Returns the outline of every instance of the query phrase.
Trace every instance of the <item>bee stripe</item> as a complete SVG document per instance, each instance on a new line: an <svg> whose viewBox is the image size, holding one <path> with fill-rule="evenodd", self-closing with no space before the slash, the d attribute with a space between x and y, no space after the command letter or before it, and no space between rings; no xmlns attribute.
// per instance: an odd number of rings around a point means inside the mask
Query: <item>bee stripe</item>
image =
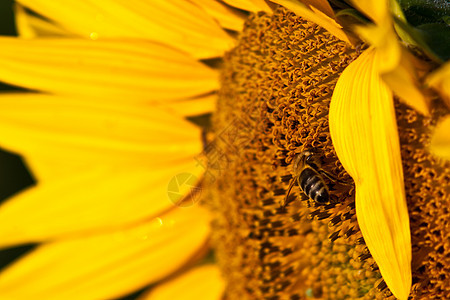
<svg viewBox="0 0 450 300"><path fill-rule="evenodd" d="M300 175L299 180L300 178L300 186L305 193L309 196L312 189L317 182L321 182L321 178L318 175L316 171L310 168L305 168Z"/></svg>
<svg viewBox="0 0 450 300"><path fill-rule="evenodd" d="M329 196L327 188L323 180L318 173L314 169L310 168L305 168L302 172L299 177L299 184L305 194L309 197L317 202L324 203L328 202Z"/></svg>
<svg viewBox="0 0 450 300"><path fill-rule="evenodd" d="M308 196L313 199L315 199L316 196L320 190L324 189L324 185L320 180L320 178L315 178L317 181L313 183L310 187L310 192L309 190Z"/></svg>
<svg viewBox="0 0 450 300"><path fill-rule="evenodd" d="M319 189L315 190L314 195L310 195L314 197L311 197L316 201L318 201L319 196L320 196L324 193L325 189L325 187L323 186Z"/></svg>
<svg viewBox="0 0 450 300"><path fill-rule="evenodd" d="M308 194L306 190L305 189L307 186L311 184L311 180L312 180L316 181L312 178L317 176L317 174L313 169L309 168L305 168L301 173L299 177L299 185L306 194Z"/></svg>

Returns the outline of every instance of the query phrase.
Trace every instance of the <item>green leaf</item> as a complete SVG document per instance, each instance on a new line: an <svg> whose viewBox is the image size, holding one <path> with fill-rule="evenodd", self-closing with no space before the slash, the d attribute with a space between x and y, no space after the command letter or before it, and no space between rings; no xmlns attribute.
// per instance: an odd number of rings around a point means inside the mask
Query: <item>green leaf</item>
<svg viewBox="0 0 450 300"><path fill-rule="evenodd" d="M444 23L438 23L424 24L417 27L414 27L406 23L398 18L394 17L396 29L404 41L417 47L433 60L441 64L450 58L450 26Z"/></svg>
<svg viewBox="0 0 450 300"><path fill-rule="evenodd" d="M436 56L440 58L444 62L450 59L450 27L448 24L438 23L430 23L417 26L416 28L422 36L423 39Z"/></svg>
<svg viewBox="0 0 450 300"><path fill-rule="evenodd" d="M403 11L408 22L415 27L420 25L434 23L439 23L443 22L443 18L450 15L450 2L447 0L397 0L401 7Z"/></svg>

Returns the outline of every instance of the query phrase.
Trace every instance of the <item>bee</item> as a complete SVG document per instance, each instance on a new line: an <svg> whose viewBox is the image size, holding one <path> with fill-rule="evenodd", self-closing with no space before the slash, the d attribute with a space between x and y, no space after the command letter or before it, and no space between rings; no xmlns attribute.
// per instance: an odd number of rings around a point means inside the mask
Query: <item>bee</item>
<svg viewBox="0 0 450 300"><path fill-rule="evenodd" d="M310 198L320 204L326 204L330 202L330 198L328 186L324 181L322 174L328 177L332 176L320 169L320 163L315 154L312 151L306 150L296 156L293 161L293 168L294 176L290 182L287 193L281 205L284 208L287 204L287 199L296 181L297 181L302 191Z"/></svg>

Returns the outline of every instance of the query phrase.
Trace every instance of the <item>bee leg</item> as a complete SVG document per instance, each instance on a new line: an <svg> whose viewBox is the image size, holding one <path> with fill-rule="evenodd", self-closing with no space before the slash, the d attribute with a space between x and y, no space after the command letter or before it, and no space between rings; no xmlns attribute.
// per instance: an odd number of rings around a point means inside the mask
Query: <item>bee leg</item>
<svg viewBox="0 0 450 300"><path fill-rule="evenodd" d="M288 203L288 198L290 194L293 187L297 181L295 178L292 178L289 184L289 186L286 194L283 200L281 201L280 202L280 206L281 208L285 208Z"/></svg>

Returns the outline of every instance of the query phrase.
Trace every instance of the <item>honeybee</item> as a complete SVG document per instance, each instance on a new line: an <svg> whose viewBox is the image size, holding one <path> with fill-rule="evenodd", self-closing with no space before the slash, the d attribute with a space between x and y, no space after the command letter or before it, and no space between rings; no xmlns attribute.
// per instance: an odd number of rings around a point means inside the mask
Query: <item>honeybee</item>
<svg viewBox="0 0 450 300"><path fill-rule="evenodd" d="M287 199L296 181L297 181L302 191L310 198L320 204L325 204L330 202L329 190L322 176L323 175L330 177L326 172L320 169L320 162L312 151L306 150L296 156L293 161L293 168L294 176L291 180L285 197L281 204L282 207L285 207L287 203Z"/></svg>

